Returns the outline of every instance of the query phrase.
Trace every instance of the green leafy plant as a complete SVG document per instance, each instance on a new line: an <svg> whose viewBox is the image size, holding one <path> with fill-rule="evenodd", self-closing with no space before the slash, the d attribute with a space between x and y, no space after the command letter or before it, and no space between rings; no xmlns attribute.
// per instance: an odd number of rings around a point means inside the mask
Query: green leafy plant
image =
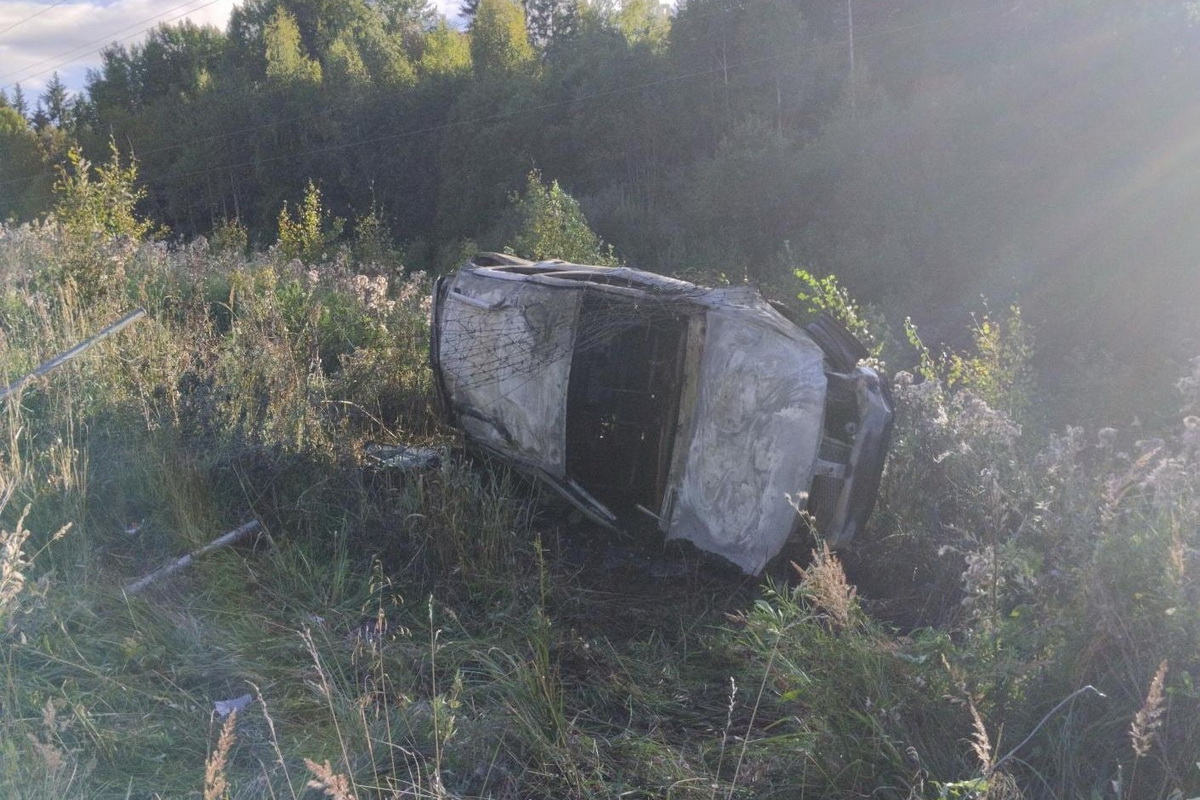
<svg viewBox="0 0 1200 800"><path fill-rule="evenodd" d="M834 274L818 275L800 265L799 258L789 242L785 240L781 251L776 257L777 267L775 271L789 273L799 285L798 291L794 283L771 288L770 293L784 295L793 293L794 301L786 304L802 322L807 322L821 314L826 314L842 323L868 350L872 358L881 361L894 347L887 322L880 310L859 303Z"/></svg>
<svg viewBox="0 0 1200 800"><path fill-rule="evenodd" d="M1021 419L1029 409L1036 389L1033 369L1034 341L1032 333L1022 317L1019 306L1012 305L1004 316L997 318L986 307L981 315L975 317L971 331L972 347L964 352L944 351L935 356L921 340L910 320L906 324L906 335L910 344L917 352L920 359L918 369L922 377L942 379L950 390L969 389L994 408L999 409L1015 419Z"/></svg>
<svg viewBox="0 0 1200 800"><path fill-rule="evenodd" d="M138 215L137 205L145 196L145 189L137 185L138 170L136 161L131 159L127 165L122 163L121 154L114 141L110 140L110 159L104 164L94 165L75 147L68 152L68 166L60 168L60 176L55 185L56 200L54 215L70 236L79 239L102 239L108 237L127 237L135 242L143 240L154 230L154 224Z"/></svg>
<svg viewBox="0 0 1200 800"><path fill-rule="evenodd" d="M223 221L214 228L210 238L211 249L218 254L227 254L237 256L245 256L249 245L249 235L244 225L237 219Z"/></svg>
<svg viewBox="0 0 1200 800"><path fill-rule="evenodd" d="M811 313L824 312L841 322L862 341L874 345L876 338L860 306L832 274L819 277L804 269L797 269L792 273L802 286L795 296L805 310Z"/></svg>
<svg viewBox="0 0 1200 800"><path fill-rule="evenodd" d="M604 243L590 228L578 202L559 186L558 181L551 181L549 185L544 183L539 172L535 170L528 174L524 193L520 196L512 198L518 220L518 227L507 248L519 256L535 260L556 258L577 263L615 266L619 264L611 246Z"/></svg>
<svg viewBox="0 0 1200 800"><path fill-rule="evenodd" d="M330 247L341 237L345 221L337 217L330 217L323 207L320 190L313 181L309 179L303 199L293 215L289 211L286 202L280 211L278 219L278 246L280 254L287 259L297 259L307 264L315 263L328 254Z"/></svg>
<svg viewBox="0 0 1200 800"><path fill-rule="evenodd" d="M379 208L373 207L369 212L355 220L352 248L352 255L357 262L367 267L373 266L377 269L385 269L394 274L403 270L399 253L393 243L385 220Z"/></svg>
<svg viewBox="0 0 1200 800"><path fill-rule="evenodd" d="M94 165L75 147L68 152L68 166L62 167L54 189L56 199L53 215L70 245L57 254L57 265L51 276L59 282L69 282L88 299L112 293L122 288L127 266L138 245L155 230L154 224L138 215L137 206L145 196L145 190L137 185L137 162L132 160L126 166L115 143L110 140L111 157L105 164Z"/></svg>

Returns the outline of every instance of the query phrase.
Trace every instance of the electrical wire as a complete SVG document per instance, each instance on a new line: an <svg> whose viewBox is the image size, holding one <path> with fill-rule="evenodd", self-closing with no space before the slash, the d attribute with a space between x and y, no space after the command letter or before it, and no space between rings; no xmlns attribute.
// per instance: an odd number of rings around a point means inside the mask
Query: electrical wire
<svg viewBox="0 0 1200 800"><path fill-rule="evenodd" d="M28 80L45 74L70 64L84 56L99 52L111 44L123 42L136 37L161 24L165 24L201 10L223 0L211 0L171 18L138 30L133 33L118 39L109 39L114 35L159 19L197 1L187 0L185 2L145 19L114 31L101 38L96 39L35 63L10 72L0 76L0 80L6 80L14 76L65 56L75 54L70 58L36 72L23 75L22 80ZM76 52L100 42L106 42L102 46L80 53ZM1 88L9 88L21 80L17 80Z"/></svg>
<svg viewBox="0 0 1200 800"><path fill-rule="evenodd" d="M567 99L533 104L514 110L422 127L389 134L303 149L248 161L159 176L154 179L158 183L171 183L184 179L254 167L302 157L379 144L427 134L443 132L466 126L484 125L561 106L667 86L700 77L743 70L750 67L761 66L825 49L845 47L849 41L840 39L785 51L773 55L654 80L576 96ZM1007 14L1010 10L999 5L981 11L961 12L929 21L910 24L856 36L857 42L888 37L961 19L997 13ZM147 152L155 152L186 147L199 142L247 133L309 118L311 113L288 120L275 120L232 133L224 133L190 139ZM49 172L0 181L0 187L49 176Z"/></svg>
<svg viewBox="0 0 1200 800"><path fill-rule="evenodd" d="M56 0L56 1L42 8L38 11L1 30L0 35L5 34L20 26L45 13L53 8L67 1L65 0Z"/></svg>

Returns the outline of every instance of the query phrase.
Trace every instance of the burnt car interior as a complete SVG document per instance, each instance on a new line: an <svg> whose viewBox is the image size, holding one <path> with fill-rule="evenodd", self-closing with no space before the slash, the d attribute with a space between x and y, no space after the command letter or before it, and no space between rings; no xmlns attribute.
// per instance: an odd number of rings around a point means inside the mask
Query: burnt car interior
<svg viewBox="0 0 1200 800"><path fill-rule="evenodd" d="M681 390L688 316L672 312L646 313L644 301L588 291L583 296L580 311L580 336L572 358L567 398L566 470L615 514L629 522L655 515L660 507L666 489Z"/></svg>

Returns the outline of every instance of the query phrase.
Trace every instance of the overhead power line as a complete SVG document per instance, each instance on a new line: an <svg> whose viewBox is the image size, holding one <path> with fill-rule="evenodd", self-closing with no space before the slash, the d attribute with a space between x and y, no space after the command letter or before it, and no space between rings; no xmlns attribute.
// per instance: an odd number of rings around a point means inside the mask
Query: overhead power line
<svg viewBox="0 0 1200 800"><path fill-rule="evenodd" d="M137 37L159 24L169 23L214 4L223 0L211 0L163 21L161 18L192 4L198 0L187 0L185 2L152 16L111 32L104 36L17 70L1 75L0 80L6 80L47 63L67 56L71 57L38 71L25 74L16 83L43 75L72 63L85 56L100 52L110 44L124 42ZM134 33L115 39L110 37L138 27ZM99 43L104 43L99 47L83 50ZM145 27L139 27L157 20L156 24ZM3 88L12 87L12 82Z"/></svg>
<svg viewBox="0 0 1200 800"><path fill-rule="evenodd" d="M0 35L5 34L14 29L26 23L66 1L67 0L58 0L46 6L32 14L5 28L0 31Z"/></svg>
<svg viewBox="0 0 1200 800"><path fill-rule="evenodd" d="M157 182L164 183L263 165L308 156L401 140L416 136L447 131L465 126L482 125L553 108L671 85L695 78L765 65L824 49L845 47L848 40L838 39L798 48L794 48L768 56L635 84L630 84L566 99L533 104L515 110L371 137L292 151L269 157L155 177ZM933 20L894 27L868 34L856 33L857 42L888 37L961 19L1008 12L1005 7L992 7L985 10L952 14ZM200 142L223 138L269 128L310 117L312 114L289 119L277 120L231 132L198 137L146 152L157 152L184 147ZM40 174L0 181L0 186L26 182L50 174ZM343 107L358 106L357 102Z"/></svg>

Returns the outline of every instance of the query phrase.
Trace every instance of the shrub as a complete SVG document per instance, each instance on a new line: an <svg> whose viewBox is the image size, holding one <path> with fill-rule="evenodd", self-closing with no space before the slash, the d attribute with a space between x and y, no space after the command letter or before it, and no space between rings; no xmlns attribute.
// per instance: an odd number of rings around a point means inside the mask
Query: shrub
<svg viewBox="0 0 1200 800"><path fill-rule="evenodd" d="M336 217L329 217L322 205L320 189L310 180L307 184L304 197L294 216L289 213L286 202L280 211L278 219L278 251L285 260L298 259L307 264L314 264L329 253L331 247L341 236L345 221Z"/></svg>
<svg viewBox="0 0 1200 800"><path fill-rule="evenodd" d="M371 211L355 220L352 247L352 254L355 261L365 270L384 271L388 274L397 274L403 270L400 255L394 245L386 223L378 208L372 207Z"/></svg>
<svg viewBox="0 0 1200 800"><path fill-rule="evenodd" d="M245 256L249 245L249 235L244 225L237 219L223 220L216 225L210 237L211 250L218 255Z"/></svg>
<svg viewBox="0 0 1200 800"><path fill-rule="evenodd" d="M1057 433L1039 431L1034 421L1013 422L1033 390L1025 371L1031 348L1014 309L1008 324L978 324L976 350L935 357L909 332L921 355L922 380L906 371L896 375L897 424L873 532L856 546L854 573L865 596L904 606L897 618L907 625L935 624L958 633L983 715L1017 739L1042 731L1008 769L1021 785L1038 773L1063 776L1062 792L1098 790L1123 766L1127 796L1154 797L1195 784L1198 778L1187 755L1196 748L1197 726L1174 715L1165 701L1156 759L1130 751L1128 732L1161 661L1170 661L1164 693L1191 692L1184 677L1171 689L1176 664L1187 675L1200 668L1200 598L1187 588L1200 525L1196 422L1188 417L1175 437L1140 442L1109 428L1090 434L1074 426ZM1073 700L1069 713L1045 721L1042 716L1087 683L1109 697Z"/></svg>
<svg viewBox="0 0 1200 800"><path fill-rule="evenodd" d="M55 185L56 199L54 215L70 237L81 240L98 240L115 237L125 237L139 243L154 230L154 224L139 217L135 207L145 196L145 190L137 186L137 164L132 159L127 167L122 164L119 150L114 141L110 140L111 155L107 163L95 167L75 147L68 152L69 168L60 168L60 177Z"/></svg>
<svg viewBox="0 0 1200 800"><path fill-rule="evenodd" d="M107 163L95 167L74 147L68 154L69 168L61 168L60 178L55 185L56 200L54 218L60 227L66 245L57 251L55 268L45 277L56 283L70 282L86 300L119 291L124 280L126 267L138 244L150 235L154 228L152 223L139 217L135 208L145 195L145 190L136 185L137 169L135 160L124 166L115 142L110 142L111 156Z"/></svg>
<svg viewBox="0 0 1200 800"><path fill-rule="evenodd" d="M614 254L611 246L604 243L590 228L577 201L561 188L556 180L545 186L539 172L535 170L528 173L525 192L521 196L512 198L518 220L518 228L506 248L516 254L536 261L555 258L576 263L615 266L620 263Z"/></svg>

